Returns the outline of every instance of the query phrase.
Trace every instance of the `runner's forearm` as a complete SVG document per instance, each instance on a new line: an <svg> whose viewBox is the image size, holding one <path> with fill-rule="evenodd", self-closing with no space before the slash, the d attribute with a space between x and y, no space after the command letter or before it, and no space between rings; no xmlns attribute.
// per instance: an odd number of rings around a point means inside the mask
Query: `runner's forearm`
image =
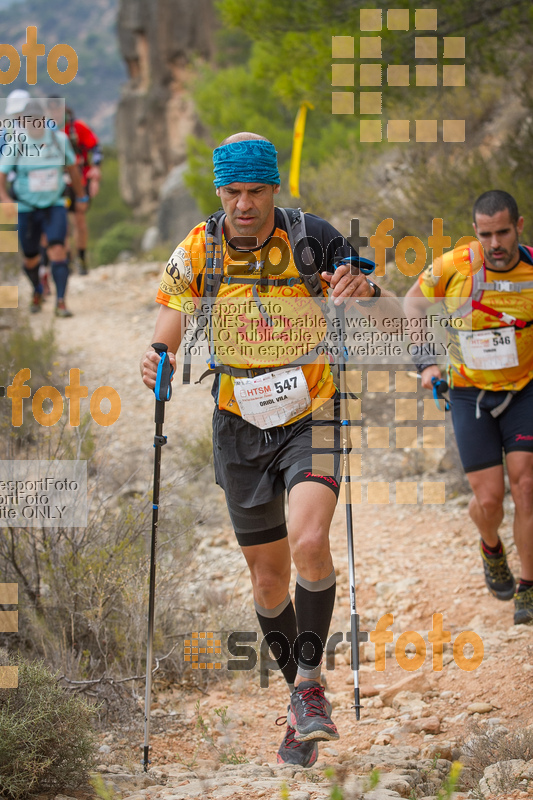
<svg viewBox="0 0 533 800"><path fill-rule="evenodd" d="M156 323L152 342L158 342L166 344L170 352L175 354L179 348L182 339L186 329L188 320L186 315L179 311L162 305L160 308Z"/></svg>
<svg viewBox="0 0 533 800"><path fill-rule="evenodd" d="M13 199L9 195L7 191L7 177L5 173L0 173L0 202L13 202Z"/></svg>
<svg viewBox="0 0 533 800"><path fill-rule="evenodd" d="M77 165L67 165L67 170L71 178L73 188L75 192L77 198L83 198L86 194L85 188L83 184L81 176L80 171Z"/></svg>

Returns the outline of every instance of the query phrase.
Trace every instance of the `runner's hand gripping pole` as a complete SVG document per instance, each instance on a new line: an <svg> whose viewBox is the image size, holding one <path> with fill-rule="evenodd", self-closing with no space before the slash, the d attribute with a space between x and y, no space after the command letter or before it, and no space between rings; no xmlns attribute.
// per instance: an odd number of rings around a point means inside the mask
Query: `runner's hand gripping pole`
<svg viewBox="0 0 533 800"><path fill-rule="evenodd" d="M444 402L444 411L450 411L452 403L445 395L448 390L448 384L445 380L434 377L431 380L433 391L433 398L439 411L441 411L439 401L441 398Z"/></svg>
<svg viewBox="0 0 533 800"><path fill-rule="evenodd" d="M359 631L359 618L356 607L355 578L354 543L349 462L350 444L350 422L349 405L351 394L347 391L346 378L346 372L347 350L345 344L345 315L343 303L336 308L339 319L343 345L338 357L340 362L339 368L341 407L341 423L343 466L343 481L345 485L345 496L350 593L351 653L351 666L353 673L356 720L360 720L359 655L359 643L369 635Z"/></svg>
<svg viewBox="0 0 533 800"><path fill-rule="evenodd" d="M434 377L431 380L433 391L433 398L438 409L441 411L439 401L440 399L444 400L445 406L445 411L451 410L452 402L445 395L449 388L448 384L445 380ZM422 378L421 373L409 372L407 374L411 377L421 380Z"/></svg>
<svg viewBox="0 0 533 800"><path fill-rule="evenodd" d="M148 632L146 666L146 685L145 696L143 764L144 772L148 771L149 756L150 716L152 677L153 645L155 600L156 557L159 501L160 479L161 449L167 442L167 437L163 435L163 427L165 411L165 404L171 397L172 392L171 381L173 371L165 344L156 343L151 346L159 355L159 361L154 391L156 399L155 407L154 466L151 549L150 560L148 624Z"/></svg>

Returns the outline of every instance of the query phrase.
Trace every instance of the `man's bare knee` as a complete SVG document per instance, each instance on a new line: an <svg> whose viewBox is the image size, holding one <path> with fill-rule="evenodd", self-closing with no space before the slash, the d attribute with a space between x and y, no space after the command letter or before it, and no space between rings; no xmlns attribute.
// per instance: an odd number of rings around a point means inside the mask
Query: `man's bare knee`
<svg viewBox="0 0 533 800"><path fill-rule="evenodd" d="M260 565L255 565L249 569L255 598L260 604L267 608L272 607L279 604L280 600L285 597L289 589L290 571L285 570L275 571L270 569L266 569Z"/></svg>
<svg viewBox="0 0 533 800"><path fill-rule="evenodd" d="M485 495L482 497L477 497L473 498L473 501L477 506L487 520L489 520L499 515L503 514L503 497L500 498L498 495L490 496L492 495Z"/></svg>
<svg viewBox="0 0 533 800"><path fill-rule="evenodd" d="M533 513L533 479L529 476L524 476L514 483L511 483L511 491L516 508L521 512L529 514Z"/></svg>
<svg viewBox="0 0 533 800"><path fill-rule="evenodd" d="M305 535L295 536L291 543L291 551L294 563L299 573L310 580L318 580L323 576L324 570L329 570L327 574L331 571L332 565L328 534L320 529L315 531L307 531Z"/></svg>

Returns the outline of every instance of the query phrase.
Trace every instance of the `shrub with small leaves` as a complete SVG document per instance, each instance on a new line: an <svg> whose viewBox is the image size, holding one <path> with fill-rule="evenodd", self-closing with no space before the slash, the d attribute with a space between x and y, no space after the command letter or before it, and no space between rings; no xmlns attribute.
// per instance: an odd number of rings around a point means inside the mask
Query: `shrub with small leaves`
<svg viewBox="0 0 533 800"><path fill-rule="evenodd" d="M95 246L95 257L98 264L110 264L115 261L122 251L137 251L139 246L142 232L142 227L135 223L126 220L117 223L108 229Z"/></svg>
<svg viewBox="0 0 533 800"><path fill-rule="evenodd" d="M12 664L18 666L18 688L0 690L0 796L12 800L22 800L32 794L43 792L55 792L80 786L87 780L89 771L95 764L96 740L90 724L94 710L88 703L59 686L55 675L40 661L29 663L19 658L12 660Z"/></svg>

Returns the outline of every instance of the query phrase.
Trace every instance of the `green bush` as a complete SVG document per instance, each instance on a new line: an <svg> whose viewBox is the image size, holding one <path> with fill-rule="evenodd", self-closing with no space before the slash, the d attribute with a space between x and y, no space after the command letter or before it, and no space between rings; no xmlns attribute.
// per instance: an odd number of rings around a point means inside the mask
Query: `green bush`
<svg viewBox="0 0 533 800"><path fill-rule="evenodd" d="M57 376L56 347L52 328L46 329L40 334L34 334L27 321L19 322L15 321L16 327L0 335L0 349L2 353L2 364L0 368L0 385L10 385L14 377L21 369L29 368L31 375L27 382L31 389L32 397L37 388L42 386L55 385ZM39 426L31 414L29 397L24 403L23 422L20 427L13 427L11 401L5 402L0 407L0 459L9 459L15 457L21 447L34 440Z"/></svg>
<svg viewBox="0 0 533 800"><path fill-rule="evenodd" d="M37 387L50 383L57 351L54 339L54 332L52 328L45 329L41 334L35 334L26 322L9 332L7 339L3 344L3 366L8 370L11 377L21 369L28 368L32 371L30 385ZM0 376L5 378L5 373L2 369Z"/></svg>
<svg viewBox="0 0 533 800"><path fill-rule="evenodd" d="M128 221L122 221L109 228L98 242L95 248L95 257L98 265L114 263L120 252L126 250L135 251L139 248L141 238L139 225Z"/></svg>
<svg viewBox="0 0 533 800"><path fill-rule="evenodd" d="M92 708L84 701L58 686L56 676L47 669L42 662L29 663L18 658L18 688L0 690L0 795L11 800L20 800L38 792L58 791L78 787L88 779L88 770L95 764L96 740L91 727Z"/></svg>
<svg viewBox="0 0 533 800"><path fill-rule="evenodd" d="M87 218L89 230L89 249L93 253L97 242L110 228L120 222L133 220L133 210L122 200L119 188L119 168L117 155L114 149L107 146L104 149L104 158L101 169L102 175L99 192L92 202Z"/></svg>

